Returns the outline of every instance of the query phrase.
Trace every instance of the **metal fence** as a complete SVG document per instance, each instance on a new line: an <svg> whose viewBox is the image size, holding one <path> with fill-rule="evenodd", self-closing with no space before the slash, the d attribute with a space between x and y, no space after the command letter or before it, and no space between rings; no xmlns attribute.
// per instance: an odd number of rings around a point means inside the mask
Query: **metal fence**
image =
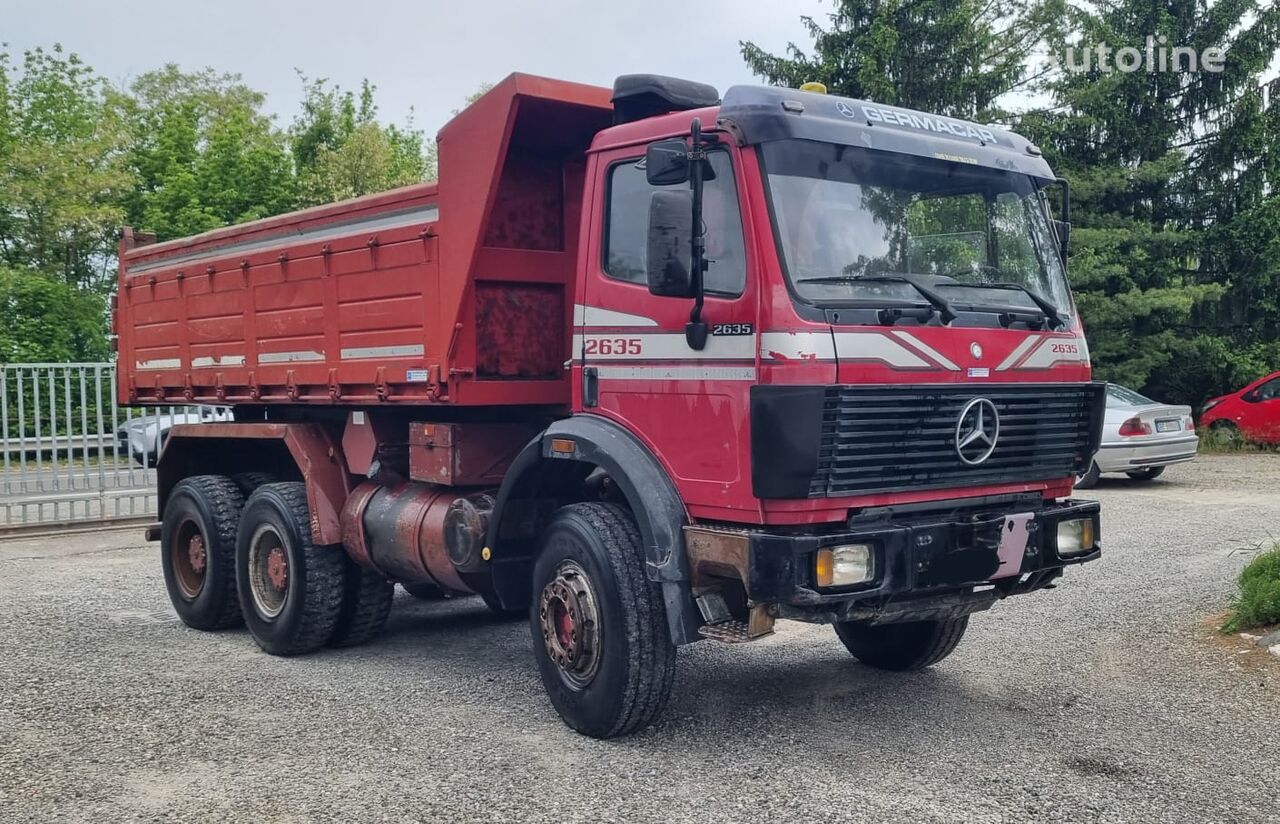
<svg viewBox="0 0 1280 824"><path fill-rule="evenodd" d="M171 425L230 417L226 409L203 407L166 407L126 408L116 404L116 371L113 363L36 363L0 365L0 447L3 453L0 474L0 531L24 526L78 524L156 516L154 461Z"/></svg>

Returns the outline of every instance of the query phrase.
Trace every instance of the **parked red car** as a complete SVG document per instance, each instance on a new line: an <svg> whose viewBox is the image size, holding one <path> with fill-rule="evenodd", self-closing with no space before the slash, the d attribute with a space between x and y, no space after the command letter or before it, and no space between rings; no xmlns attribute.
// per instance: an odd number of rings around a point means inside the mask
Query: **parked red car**
<svg viewBox="0 0 1280 824"><path fill-rule="evenodd" d="M1275 372L1233 393L1211 399L1205 405L1201 419L1201 425L1222 435L1239 436L1263 443L1280 443L1280 372Z"/></svg>

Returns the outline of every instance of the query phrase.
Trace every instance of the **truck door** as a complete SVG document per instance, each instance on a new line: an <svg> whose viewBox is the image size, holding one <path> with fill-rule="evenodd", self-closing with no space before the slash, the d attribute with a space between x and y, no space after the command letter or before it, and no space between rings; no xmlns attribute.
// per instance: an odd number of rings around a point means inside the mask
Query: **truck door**
<svg viewBox="0 0 1280 824"><path fill-rule="evenodd" d="M716 176L704 186L704 220L709 268L705 278L706 298L703 316L711 332L704 350L691 349L684 334L693 300L652 296L648 291L646 269L649 201L654 188L647 183L643 164L644 146L604 153L598 159L588 269L575 311L574 352L582 367L574 394L580 410L616 419L642 439L667 466L688 504L724 507L752 506L747 438L748 396L757 372L756 299L752 265L733 153L726 147L708 153Z"/></svg>

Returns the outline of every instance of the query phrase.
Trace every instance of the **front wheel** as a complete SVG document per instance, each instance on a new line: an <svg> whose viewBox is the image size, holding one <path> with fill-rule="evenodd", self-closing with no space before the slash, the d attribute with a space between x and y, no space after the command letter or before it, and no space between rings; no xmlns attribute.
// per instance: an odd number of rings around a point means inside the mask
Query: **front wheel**
<svg viewBox="0 0 1280 824"><path fill-rule="evenodd" d="M660 586L646 578L642 542L633 518L622 506L595 502L569 505L558 511L542 536L540 552L535 565L530 620L536 659L545 689L559 715L574 730L594 738L610 738L635 732L651 724L663 710L673 684L675 649L669 638Z"/></svg>
<svg viewBox="0 0 1280 824"><path fill-rule="evenodd" d="M1078 476L1074 485L1076 489L1089 489L1095 487L1100 478L1101 472L1097 463L1094 460L1086 472Z"/></svg>
<svg viewBox="0 0 1280 824"><path fill-rule="evenodd" d="M1165 467L1162 466L1158 467L1150 467L1126 473L1129 478L1140 481L1148 481L1153 480L1161 476L1165 472Z"/></svg>
<svg viewBox="0 0 1280 824"><path fill-rule="evenodd" d="M928 621L897 623L876 626L850 622L834 624L836 633L850 653L864 664L880 669L894 671L907 671L925 668L945 658L957 647L967 628L968 616L946 621Z"/></svg>

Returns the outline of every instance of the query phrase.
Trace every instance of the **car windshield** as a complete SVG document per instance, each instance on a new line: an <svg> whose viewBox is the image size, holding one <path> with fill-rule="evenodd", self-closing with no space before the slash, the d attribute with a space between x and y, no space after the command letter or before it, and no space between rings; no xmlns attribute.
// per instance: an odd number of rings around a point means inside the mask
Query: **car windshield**
<svg viewBox="0 0 1280 824"><path fill-rule="evenodd" d="M1154 405L1156 402L1128 388L1114 384L1108 384L1107 390L1108 402L1115 401L1110 405L1124 405L1133 406Z"/></svg>
<svg viewBox="0 0 1280 824"><path fill-rule="evenodd" d="M796 295L807 302L830 304L922 302L914 283L923 286L959 309L1044 310L1028 291L1066 317L1072 306L1056 245L1041 198L1032 179L1025 175L953 160L929 158L804 140L781 140L763 144L762 155L783 264Z"/></svg>

